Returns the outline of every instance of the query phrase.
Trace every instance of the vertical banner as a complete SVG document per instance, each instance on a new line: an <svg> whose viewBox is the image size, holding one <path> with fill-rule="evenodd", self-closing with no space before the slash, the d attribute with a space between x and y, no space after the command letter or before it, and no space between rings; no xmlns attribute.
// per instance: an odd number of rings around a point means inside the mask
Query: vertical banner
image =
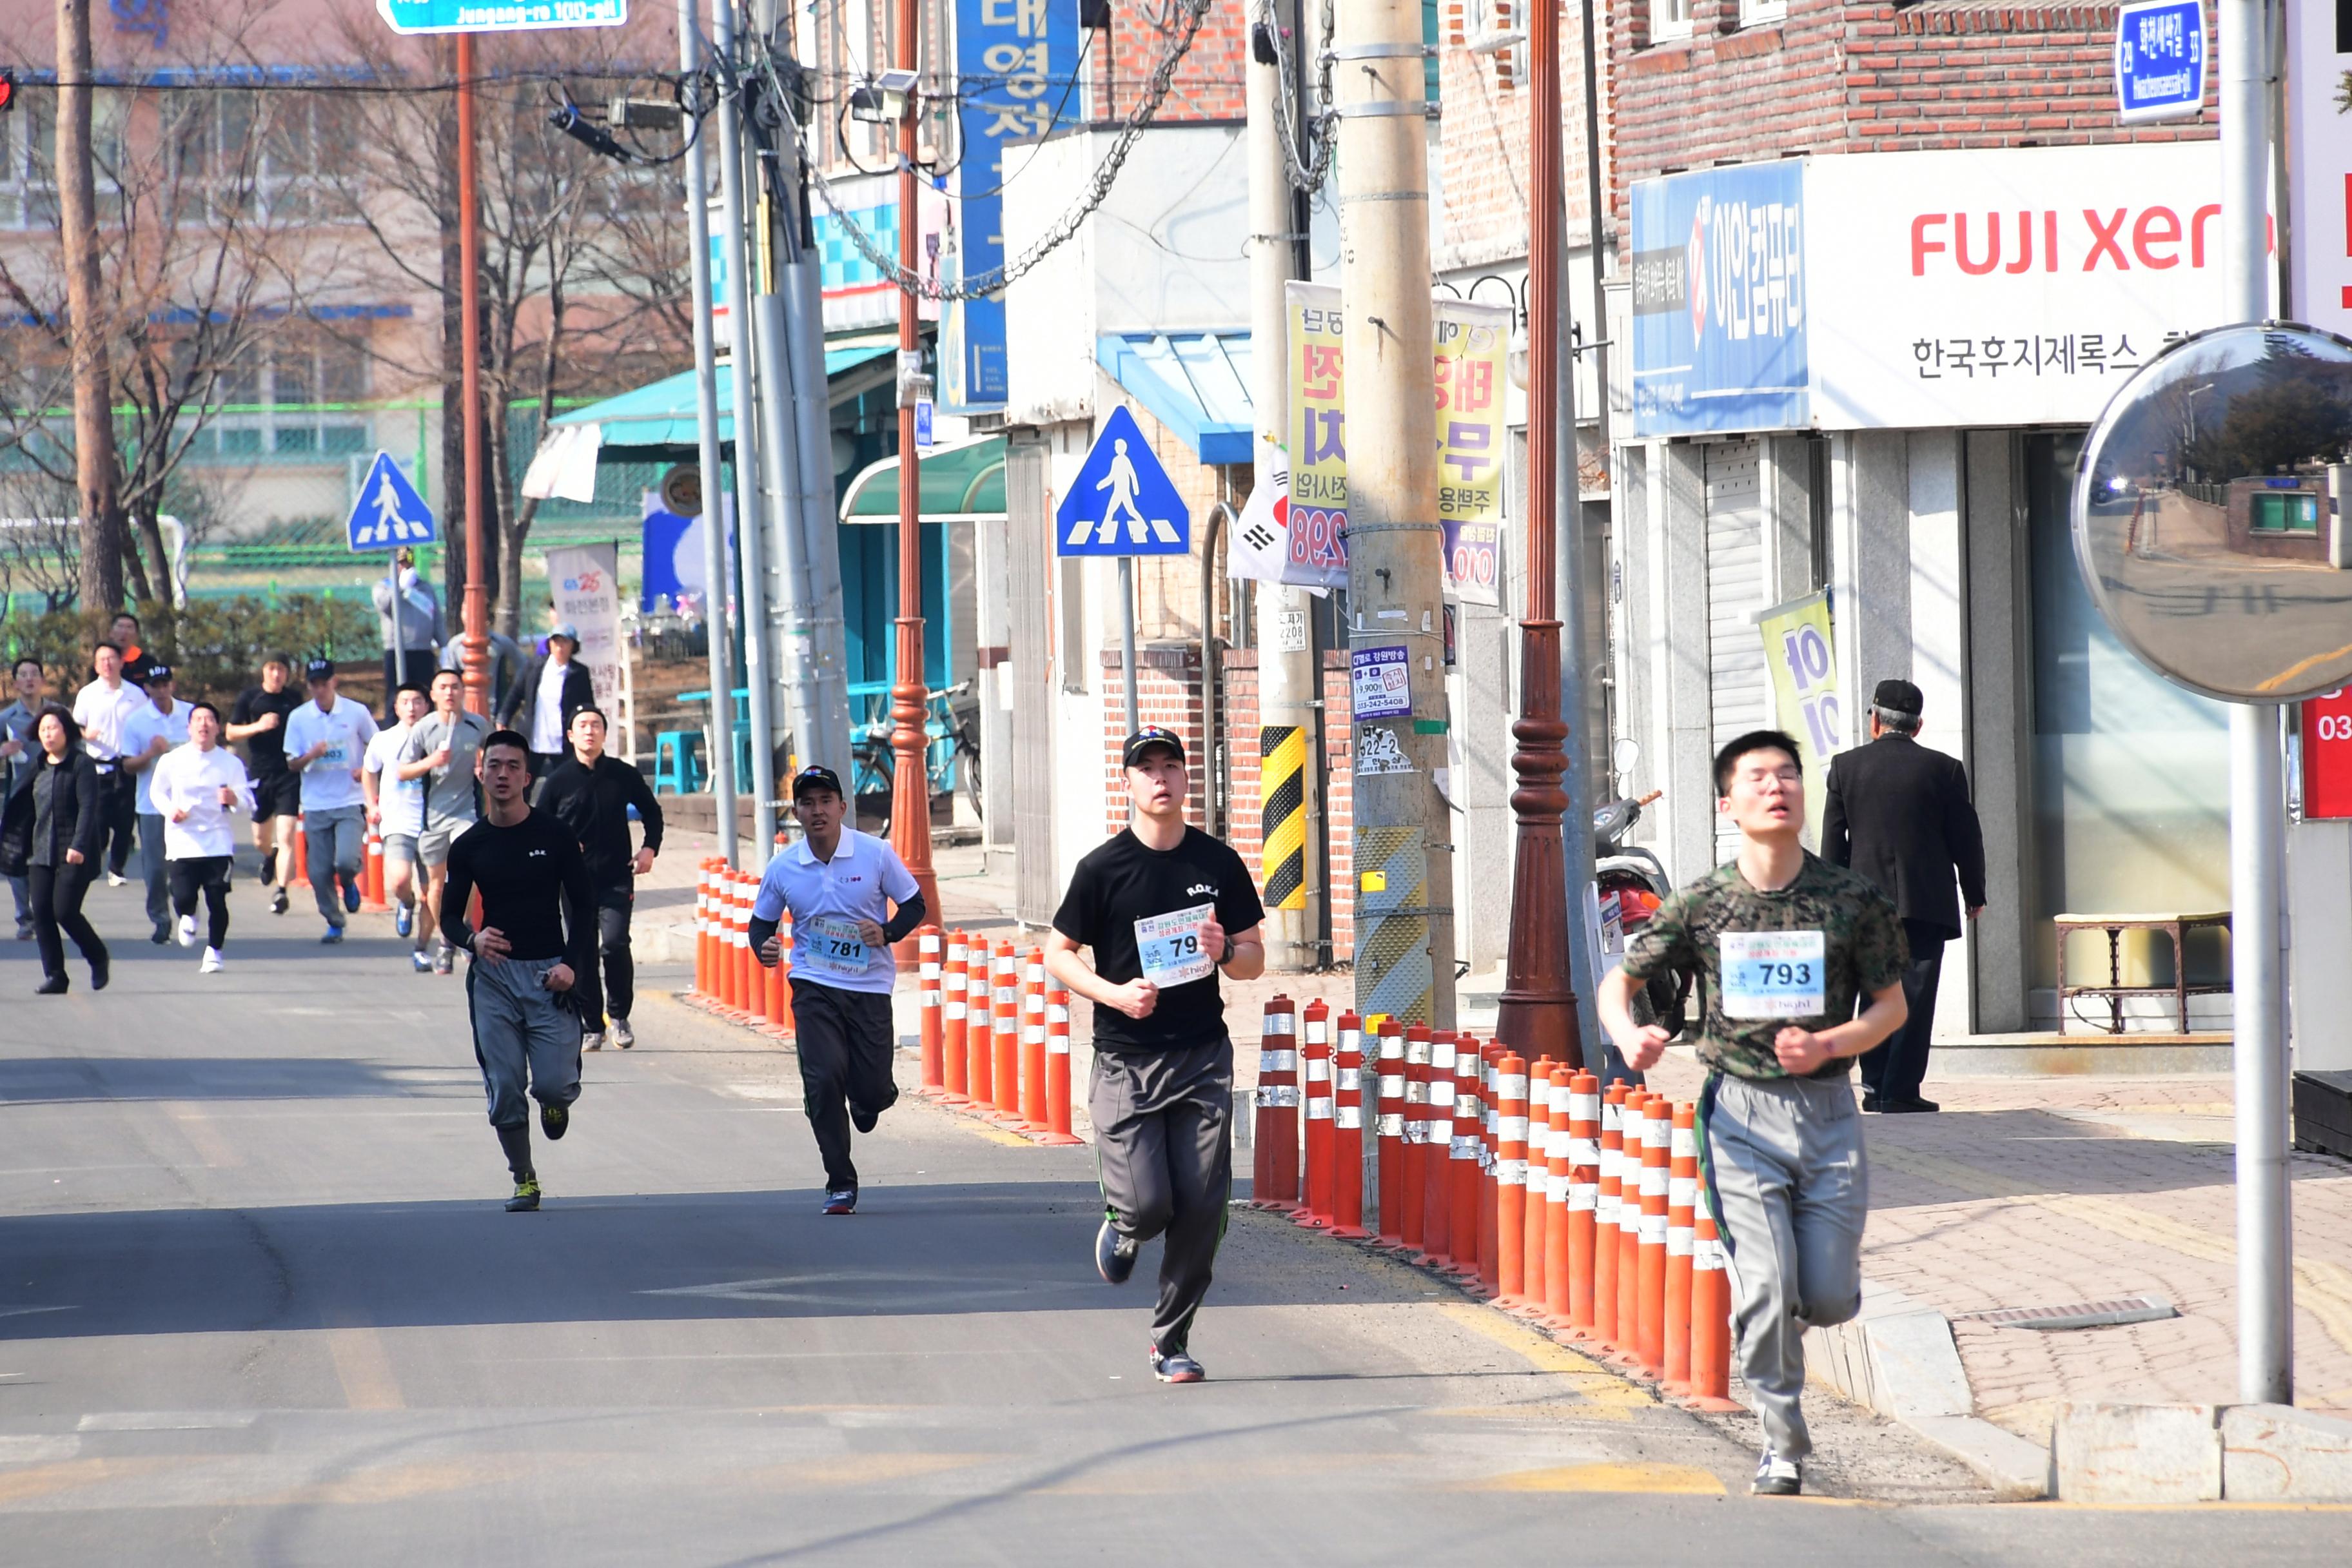
<svg viewBox="0 0 2352 1568"><path fill-rule="evenodd" d="M1002 231L1003 146L1006 141L1041 139L1076 101L1074 88L1078 56L1076 0L955 0L961 206L950 276L973 278L1001 267L1005 260ZM1003 405L1008 395L1004 307L999 298L952 302L947 307L940 359L942 405L958 415Z"/></svg>
<svg viewBox="0 0 2352 1568"><path fill-rule="evenodd" d="M1502 478L1507 438L1504 395L1506 359L1514 316L1512 308L1440 298L1434 310L1436 426L1440 441L1439 508L1447 587L1461 602L1492 605L1499 604L1500 551L1504 515Z"/></svg>
<svg viewBox="0 0 2352 1568"><path fill-rule="evenodd" d="M1832 615L1827 593L1813 594L1760 612L1758 621L1774 690L1776 724L1802 743L1808 830L1817 842L1825 794L1827 761L1842 748L1844 731L1837 679Z"/></svg>
<svg viewBox="0 0 2352 1568"><path fill-rule="evenodd" d="M1283 582L1318 589L1347 587L1348 560L1344 536L1347 516L1345 411L1342 369L1343 318L1337 287L1293 281L1286 284L1290 385L1288 445L1291 454L1287 547Z"/></svg>
<svg viewBox="0 0 2352 1568"><path fill-rule="evenodd" d="M616 571L617 545L609 542L547 550L544 558L557 619L572 623L582 634L578 658L590 668L597 705L609 715L619 715L623 677ZM618 729L618 717L607 721L610 727Z"/></svg>

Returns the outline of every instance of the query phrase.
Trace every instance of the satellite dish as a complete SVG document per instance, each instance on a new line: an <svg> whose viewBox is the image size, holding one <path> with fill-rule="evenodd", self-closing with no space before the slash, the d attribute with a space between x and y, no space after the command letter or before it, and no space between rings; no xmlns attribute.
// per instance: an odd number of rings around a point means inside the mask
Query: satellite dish
<svg viewBox="0 0 2352 1568"><path fill-rule="evenodd" d="M2118 391L2084 443L2075 479L2071 513L2077 560L2093 600L2119 638L2139 659L2180 686L2222 700L2274 705L2318 696L2352 683L2352 541L2346 502L2352 498L2352 341L2299 324L2273 322L2224 327L2184 339L2152 361Z"/></svg>

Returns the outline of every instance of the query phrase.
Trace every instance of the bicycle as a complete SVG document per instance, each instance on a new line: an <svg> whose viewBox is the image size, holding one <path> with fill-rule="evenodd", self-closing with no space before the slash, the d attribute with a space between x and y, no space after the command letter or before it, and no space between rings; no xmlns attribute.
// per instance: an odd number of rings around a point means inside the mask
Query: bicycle
<svg viewBox="0 0 2352 1568"><path fill-rule="evenodd" d="M926 777L932 795L961 786L976 816L984 812L978 727L979 703L972 679L926 694ZM887 717L860 726L853 738L853 770L848 784L861 826L879 836L887 834L894 809L895 723Z"/></svg>

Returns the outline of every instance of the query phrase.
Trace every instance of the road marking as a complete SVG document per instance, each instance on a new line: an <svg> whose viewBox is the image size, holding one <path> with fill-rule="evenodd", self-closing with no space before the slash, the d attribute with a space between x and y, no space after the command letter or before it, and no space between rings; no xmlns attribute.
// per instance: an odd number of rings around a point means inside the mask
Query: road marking
<svg viewBox="0 0 2352 1568"><path fill-rule="evenodd" d="M81 1432L123 1432L236 1429L251 1426L258 1415L252 1411L118 1411L87 1414L80 1418L77 1429Z"/></svg>
<svg viewBox="0 0 2352 1568"><path fill-rule="evenodd" d="M0 1464L27 1464L72 1458L79 1453L81 1439L78 1435L0 1435Z"/></svg>
<svg viewBox="0 0 2352 1568"><path fill-rule="evenodd" d="M120 1458L79 1458L0 1475L0 1505L19 1502L61 1491L194 1464L199 1461L186 1457L146 1457Z"/></svg>
<svg viewBox="0 0 2352 1568"><path fill-rule="evenodd" d="M264 1507L377 1504L400 1501L470 1487L506 1484L512 1477L502 1467L470 1459L463 1461L436 1461L373 1468L333 1479L299 1484L278 1491L223 1500L223 1506Z"/></svg>
<svg viewBox="0 0 2352 1568"><path fill-rule="evenodd" d="M1519 1471L1461 1483L1453 1489L1477 1491L1550 1492L1601 1492L1720 1496L1727 1492L1722 1481L1712 1473L1696 1467L1659 1462L1597 1462Z"/></svg>
<svg viewBox="0 0 2352 1568"><path fill-rule="evenodd" d="M78 1310L78 1306L67 1305L48 1305L9 1308L0 1308L0 1319Z"/></svg>
<svg viewBox="0 0 2352 1568"><path fill-rule="evenodd" d="M1486 1307L1465 1302L1437 1302L1438 1310L1459 1325L1517 1353L1540 1371L1565 1378L1570 1390L1589 1402L1588 1415L1599 1419L1630 1419L1633 1409L1656 1406L1657 1401L1645 1392L1585 1357Z"/></svg>
<svg viewBox="0 0 2352 1568"><path fill-rule="evenodd" d="M923 1478L951 1470L1008 1460L1019 1456L996 1453L880 1452L849 1455L835 1458L798 1461L787 1466L761 1467L729 1474L729 1485L760 1491L804 1489L815 1486L838 1487L884 1483Z"/></svg>
<svg viewBox="0 0 2352 1568"><path fill-rule="evenodd" d="M374 1327L353 1324L324 1330L329 1351L349 1408L355 1411L399 1410L406 1406L382 1337Z"/></svg>
<svg viewBox="0 0 2352 1568"><path fill-rule="evenodd" d="M207 1166L215 1169L238 1168L244 1164L242 1153L226 1140L204 1110L194 1108L173 1108L170 1114L189 1143Z"/></svg>

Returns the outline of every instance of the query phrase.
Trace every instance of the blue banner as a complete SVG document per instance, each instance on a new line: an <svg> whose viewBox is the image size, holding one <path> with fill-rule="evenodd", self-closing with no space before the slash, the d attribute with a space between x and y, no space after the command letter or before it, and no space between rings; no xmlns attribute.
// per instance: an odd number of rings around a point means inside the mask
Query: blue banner
<svg viewBox="0 0 2352 1568"><path fill-rule="evenodd" d="M959 278L973 278L1002 267L1006 259L1003 238L1003 144L1040 138L1065 114L1077 111L1081 98L1074 84L1078 55L1077 0L957 0L957 59L960 82L961 194L955 240ZM978 299L948 306L942 356L942 405L955 413L999 407L1009 397L1004 309L1001 300Z"/></svg>
<svg viewBox="0 0 2352 1568"><path fill-rule="evenodd" d="M1809 368L1804 289L1803 163L1795 160L1686 174L1633 184L1632 266L1634 421L1638 435L1652 436L1801 428L1809 424Z"/></svg>

